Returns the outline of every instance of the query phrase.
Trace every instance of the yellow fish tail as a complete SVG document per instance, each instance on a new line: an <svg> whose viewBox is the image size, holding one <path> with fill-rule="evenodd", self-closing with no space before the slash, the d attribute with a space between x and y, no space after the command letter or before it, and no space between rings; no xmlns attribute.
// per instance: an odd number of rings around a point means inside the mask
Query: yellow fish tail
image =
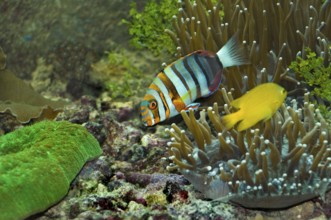
<svg viewBox="0 0 331 220"><path fill-rule="evenodd" d="M238 123L239 121L243 120L242 116L242 112L240 110L236 112L228 115L226 115L223 117L222 118L222 122L226 128L228 130L234 127L234 125Z"/></svg>

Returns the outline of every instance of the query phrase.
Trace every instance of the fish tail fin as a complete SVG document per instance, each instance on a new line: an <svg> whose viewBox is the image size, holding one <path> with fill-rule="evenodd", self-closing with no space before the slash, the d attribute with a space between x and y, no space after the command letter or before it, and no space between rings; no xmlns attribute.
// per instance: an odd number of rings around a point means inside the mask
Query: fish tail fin
<svg viewBox="0 0 331 220"><path fill-rule="evenodd" d="M216 53L219 59L223 66L223 68L225 68L233 66L238 66L246 64L249 64L249 61L245 52L243 45L239 43L237 38L237 34L235 34L235 35L231 37L221 49Z"/></svg>
<svg viewBox="0 0 331 220"><path fill-rule="evenodd" d="M234 113L223 116L221 120L222 120L222 122L226 128L228 130L234 127L234 125L238 123L238 122L242 120L241 113L240 109L239 111L238 111Z"/></svg>

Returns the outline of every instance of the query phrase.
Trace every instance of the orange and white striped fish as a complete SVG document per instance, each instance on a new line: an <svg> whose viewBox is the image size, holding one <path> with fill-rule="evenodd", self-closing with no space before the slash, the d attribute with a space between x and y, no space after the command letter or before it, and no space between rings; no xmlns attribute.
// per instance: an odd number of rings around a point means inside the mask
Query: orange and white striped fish
<svg viewBox="0 0 331 220"><path fill-rule="evenodd" d="M202 97L208 97L219 88L221 81L221 76L224 68L246 64L248 63L243 53L234 36L216 53L203 50L196 51L185 56L172 63L160 71L148 89L140 106L140 113L142 121L145 126L151 126L171 118L179 114L183 110L188 110L189 108L196 109L199 107L200 103L194 103L195 100Z"/></svg>

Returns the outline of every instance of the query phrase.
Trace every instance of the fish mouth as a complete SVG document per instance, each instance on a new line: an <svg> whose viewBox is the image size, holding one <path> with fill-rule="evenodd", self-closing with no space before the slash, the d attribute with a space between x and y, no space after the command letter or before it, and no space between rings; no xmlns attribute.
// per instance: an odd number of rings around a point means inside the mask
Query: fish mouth
<svg viewBox="0 0 331 220"><path fill-rule="evenodd" d="M141 121L144 126L148 126L148 119L147 121L146 117L142 117L141 115Z"/></svg>
<svg viewBox="0 0 331 220"><path fill-rule="evenodd" d="M148 118L144 120L143 118L142 123L142 124L147 127L150 126L156 125L155 124L151 118L149 116Z"/></svg>
<svg viewBox="0 0 331 220"><path fill-rule="evenodd" d="M141 108L140 114L140 118L142 122L143 125L147 127L148 126L153 126L154 124L152 120L151 113L147 108Z"/></svg>

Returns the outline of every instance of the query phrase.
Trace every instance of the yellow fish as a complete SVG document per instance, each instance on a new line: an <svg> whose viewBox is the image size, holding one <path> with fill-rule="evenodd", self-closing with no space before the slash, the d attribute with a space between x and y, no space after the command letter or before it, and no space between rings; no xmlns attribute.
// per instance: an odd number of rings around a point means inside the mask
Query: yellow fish
<svg viewBox="0 0 331 220"><path fill-rule="evenodd" d="M265 121L271 118L281 105L284 101L287 95L287 91L282 87L277 84L273 83L266 83L257 86L239 98L232 101L230 105L239 110L231 114L224 116L222 119L223 124L225 125L227 129L231 129L233 126L239 122L237 129L238 131L242 131L247 129L253 126L260 121L263 120Z"/></svg>

